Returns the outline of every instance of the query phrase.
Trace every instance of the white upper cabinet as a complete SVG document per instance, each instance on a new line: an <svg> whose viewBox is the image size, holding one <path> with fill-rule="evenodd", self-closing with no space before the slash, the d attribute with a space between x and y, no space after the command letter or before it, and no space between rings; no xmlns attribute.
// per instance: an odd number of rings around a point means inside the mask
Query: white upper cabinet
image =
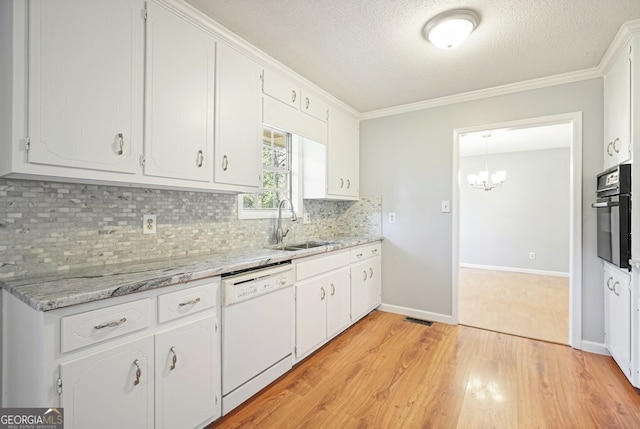
<svg viewBox="0 0 640 429"><path fill-rule="evenodd" d="M268 95L296 109L300 108L301 91L297 86L269 70L264 70L264 77L263 92Z"/></svg>
<svg viewBox="0 0 640 429"><path fill-rule="evenodd" d="M328 128L327 169L327 193L335 198L352 199L357 199L359 195L359 119L341 110L333 108L329 112Z"/></svg>
<svg viewBox="0 0 640 429"><path fill-rule="evenodd" d="M262 113L262 106L260 90L262 68L254 61L223 43L219 43L217 54L217 71L215 157L214 179L216 183L243 186L256 189L260 186L260 180L262 161L261 155Z"/></svg>
<svg viewBox="0 0 640 429"><path fill-rule="evenodd" d="M181 15L154 1L148 1L147 6L146 91L145 143L144 148L144 173L148 175L208 182L213 180L214 99L216 42L211 34Z"/></svg>
<svg viewBox="0 0 640 429"><path fill-rule="evenodd" d="M632 155L631 130L631 120L632 110L631 106L632 92L631 80L633 75L632 52L633 43L629 42L620 52L606 74L604 80L604 133L605 137L604 144L604 165L605 169L630 160Z"/></svg>
<svg viewBox="0 0 640 429"><path fill-rule="evenodd" d="M302 112L307 114L321 121L326 122L328 117L328 111L329 109L328 104L323 102L319 97L314 95L308 91L300 90L301 98L301 104L300 108Z"/></svg>
<svg viewBox="0 0 640 429"><path fill-rule="evenodd" d="M136 173L142 141L142 103L144 6L142 0L58 1L40 0L30 2L28 10L29 39L28 50L28 131L29 143L28 162L32 163L129 173Z"/></svg>

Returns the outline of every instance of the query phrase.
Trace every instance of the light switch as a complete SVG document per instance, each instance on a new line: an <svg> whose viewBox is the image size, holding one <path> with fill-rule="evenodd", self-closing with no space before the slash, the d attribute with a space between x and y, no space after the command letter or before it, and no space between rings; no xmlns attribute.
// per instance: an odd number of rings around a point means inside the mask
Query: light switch
<svg viewBox="0 0 640 429"><path fill-rule="evenodd" d="M443 200L441 204L441 212L444 213L448 213L451 211L450 208L450 201L448 200Z"/></svg>

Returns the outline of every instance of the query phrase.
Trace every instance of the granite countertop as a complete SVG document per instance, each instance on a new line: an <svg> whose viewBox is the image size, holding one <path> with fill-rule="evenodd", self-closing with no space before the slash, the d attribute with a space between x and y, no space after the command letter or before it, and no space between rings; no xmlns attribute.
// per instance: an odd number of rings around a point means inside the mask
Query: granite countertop
<svg viewBox="0 0 640 429"><path fill-rule="evenodd" d="M252 249L220 254L198 255L183 258L141 263L103 266L69 271L45 277L28 277L0 280L0 286L36 310L46 311L151 289L215 276L240 270L253 268L369 243L382 240L381 237L356 237L321 240L332 244L313 248L294 251L279 250L275 248Z"/></svg>

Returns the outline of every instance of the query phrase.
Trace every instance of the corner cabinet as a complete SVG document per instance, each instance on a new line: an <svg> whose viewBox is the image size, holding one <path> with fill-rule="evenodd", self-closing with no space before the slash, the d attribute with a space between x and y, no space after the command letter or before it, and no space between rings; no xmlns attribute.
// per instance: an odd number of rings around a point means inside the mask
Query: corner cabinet
<svg viewBox="0 0 640 429"><path fill-rule="evenodd" d="M332 108L329 110L328 127L327 168L327 195L340 199L357 199L359 195L359 119L339 109Z"/></svg>
<svg viewBox="0 0 640 429"><path fill-rule="evenodd" d="M143 0L107 0L86 2L37 0L28 2L28 141L23 142L29 163L126 173L135 173L138 169L138 159L142 145L142 124L144 5Z"/></svg>
<svg viewBox="0 0 640 429"><path fill-rule="evenodd" d="M214 178L216 183L248 187L248 191L255 191L261 186L262 156L262 103L260 91L262 67L248 57L223 43L219 43L217 53L216 83L217 81L216 103L215 157Z"/></svg>
<svg viewBox="0 0 640 429"><path fill-rule="evenodd" d="M144 174L177 179L211 182L213 178L213 168L215 61L216 42L211 34L164 4L154 1L147 1L146 42L146 91L144 164Z"/></svg>
<svg viewBox="0 0 640 429"><path fill-rule="evenodd" d="M351 260L351 309L352 321L356 321L374 309L381 304L381 244L378 243L351 250L350 256Z"/></svg>
<svg viewBox="0 0 640 429"><path fill-rule="evenodd" d="M604 170L632 159L632 92L633 88L632 81L634 68L633 59L634 44L632 40L624 46L615 59L606 73L604 79Z"/></svg>
<svg viewBox="0 0 640 429"><path fill-rule="evenodd" d="M8 371L2 385L3 405L14 407L65 407L65 428L190 428L203 427L221 416L221 385L219 307L219 277L43 312L34 310L3 290L3 338L11 353L4 355L3 365ZM24 327L18 332L10 329L17 323Z"/></svg>

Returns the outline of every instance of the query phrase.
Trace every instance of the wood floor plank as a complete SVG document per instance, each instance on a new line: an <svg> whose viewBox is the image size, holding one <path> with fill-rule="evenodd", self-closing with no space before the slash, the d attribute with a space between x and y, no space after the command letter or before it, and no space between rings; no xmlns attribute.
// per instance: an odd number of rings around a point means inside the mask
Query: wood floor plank
<svg viewBox="0 0 640 429"><path fill-rule="evenodd" d="M640 394L628 382L611 358L574 350L568 347L474 328L436 323L430 327L404 321L402 316L381 312L374 312L227 416L212 424L209 428L459 428L640 428Z"/></svg>

